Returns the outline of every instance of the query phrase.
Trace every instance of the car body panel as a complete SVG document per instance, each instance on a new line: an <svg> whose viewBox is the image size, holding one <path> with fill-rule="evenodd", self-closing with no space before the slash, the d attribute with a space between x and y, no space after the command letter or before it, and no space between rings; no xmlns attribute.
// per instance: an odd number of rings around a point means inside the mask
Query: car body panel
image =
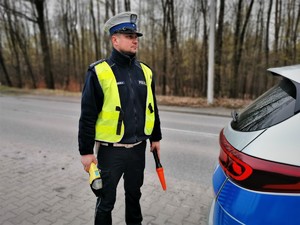
<svg viewBox="0 0 300 225"><path fill-rule="evenodd" d="M300 166L300 146L299 142L300 134L300 112L298 114L268 129L254 141L245 148L243 152L249 155L259 158L291 165ZM275 141L280 139L285 141ZM236 139L240 137L235 136ZM236 146L233 144L234 148ZM284 133L282 132L284 129Z"/></svg>
<svg viewBox="0 0 300 225"><path fill-rule="evenodd" d="M300 110L300 64L297 64L297 65L281 67L274 68L270 68L266 71L268 71L286 78L294 82L295 85L297 90L297 98L295 108L295 112L299 112Z"/></svg>
<svg viewBox="0 0 300 225"><path fill-rule="evenodd" d="M294 81L298 83L300 83L300 64L296 65L282 67L270 68L267 71L280 75Z"/></svg>
<svg viewBox="0 0 300 225"><path fill-rule="evenodd" d="M230 122L224 129L224 134L229 143L236 149L240 151L241 151L251 142L264 132L265 130L256 131L252 132L244 132L233 130L230 124Z"/></svg>
<svg viewBox="0 0 300 225"><path fill-rule="evenodd" d="M237 220L224 210L220 204L216 201L214 201L212 205L212 208L210 216L208 223L210 225L244 225L243 223Z"/></svg>
<svg viewBox="0 0 300 225"><path fill-rule="evenodd" d="M214 174L216 174L213 177L213 182L214 186L213 187L215 195L217 195L223 184L227 178L225 174L222 169L218 168L221 166L219 165L218 165L215 170Z"/></svg>
<svg viewBox="0 0 300 225"><path fill-rule="evenodd" d="M213 213L212 220L214 225L235 224L268 224L277 225L288 224L293 225L300 224L299 208L300 202L300 194L267 193L254 191L243 188L235 184L229 179L227 179L216 198L216 202L214 204L214 208L211 213ZM219 166L213 176L222 174L217 170L223 170Z"/></svg>

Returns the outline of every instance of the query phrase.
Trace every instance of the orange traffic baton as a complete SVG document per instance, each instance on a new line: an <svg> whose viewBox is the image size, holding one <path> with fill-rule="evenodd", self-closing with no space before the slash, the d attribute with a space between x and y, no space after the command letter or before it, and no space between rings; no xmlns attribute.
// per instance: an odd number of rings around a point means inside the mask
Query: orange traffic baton
<svg viewBox="0 0 300 225"><path fill-rule="evenodd" d="M158 176L163 190L165 191L166 189L166 183L164 175L164 171L159 159L156 149L152 150L155 161L156 167L156 171Z"/></svg>

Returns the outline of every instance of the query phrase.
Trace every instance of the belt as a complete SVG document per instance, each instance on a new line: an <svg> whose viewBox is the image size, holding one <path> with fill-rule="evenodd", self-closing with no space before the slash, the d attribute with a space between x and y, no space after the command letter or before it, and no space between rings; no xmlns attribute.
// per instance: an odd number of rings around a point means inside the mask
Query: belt
<svg viewBox="0 0 300 225"><path fill-rule="evenodd" d="M132 148L137 145L139 145L142 141L139 142L131 144L114 143L112 143L100 142L100 145L105 146L117 147Z"/></svg>

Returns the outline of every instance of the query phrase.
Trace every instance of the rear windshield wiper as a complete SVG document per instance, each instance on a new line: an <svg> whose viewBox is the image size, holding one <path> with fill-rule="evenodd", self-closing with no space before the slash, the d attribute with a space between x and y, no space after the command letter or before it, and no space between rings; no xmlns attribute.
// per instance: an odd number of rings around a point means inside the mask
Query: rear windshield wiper
<svg viewBox="0 0 300 225"><path fill-rule="evenodd" d="M232 118L234 122L237 122L238 120L238 115L239 115L237 111L235 110L234 109L231 113Z"/></svg>

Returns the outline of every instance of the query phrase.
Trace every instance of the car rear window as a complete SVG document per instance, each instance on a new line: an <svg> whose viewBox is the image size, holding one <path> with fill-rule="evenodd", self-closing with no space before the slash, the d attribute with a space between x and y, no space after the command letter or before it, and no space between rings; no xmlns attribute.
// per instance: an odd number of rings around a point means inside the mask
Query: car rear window
<svg viewBox="0 0 300 225"><path fill-rule="evenodd" d="M284 77L279 84L270 89L258 98L251 104L234 117L235 117L231 123L232 129L239 131L255 131L267 128L277 124L289 118L294 115L295 106L296 100L296 86L289 80Z"/></svg>

